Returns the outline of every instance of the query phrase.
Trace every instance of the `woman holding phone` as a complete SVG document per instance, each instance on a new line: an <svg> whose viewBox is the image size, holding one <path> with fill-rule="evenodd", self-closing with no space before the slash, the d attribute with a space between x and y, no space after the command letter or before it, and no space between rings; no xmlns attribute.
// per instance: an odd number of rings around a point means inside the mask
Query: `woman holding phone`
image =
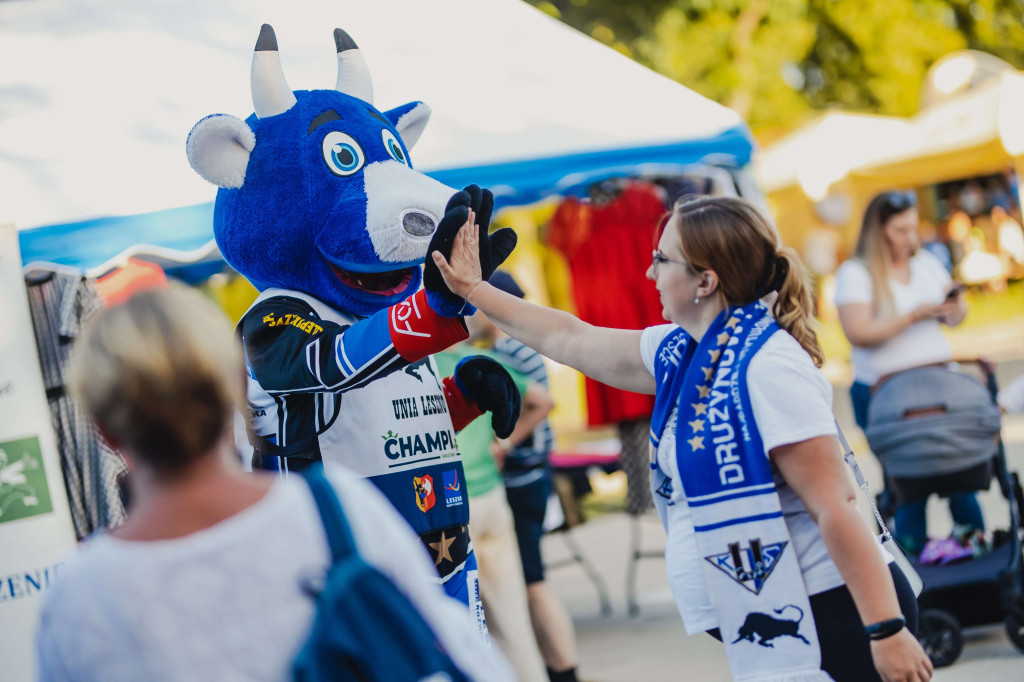
<svg viewBox="0 0 1024 682"><path fill-rule="evenodd" d="M863 429L867 426L868 410L873 386L886 376L918 366L951 362L952 351L942 332L941 325L957 326L965 319L967 309L962 286L954 283L944 266L927 250L919 248L918 229L919 219L915 195L910 192L886 192L875 197L867 207L853 258L843 263L837 271L835 301L843 330L853 347L851 356L854 378L851 393L856 422ZM925 499L898 505L895 516L896 537L909 553L919 553L927 541ZM950 509L955 523L983 529L982 513L974 493L958 493L949 498Z"/></svg>

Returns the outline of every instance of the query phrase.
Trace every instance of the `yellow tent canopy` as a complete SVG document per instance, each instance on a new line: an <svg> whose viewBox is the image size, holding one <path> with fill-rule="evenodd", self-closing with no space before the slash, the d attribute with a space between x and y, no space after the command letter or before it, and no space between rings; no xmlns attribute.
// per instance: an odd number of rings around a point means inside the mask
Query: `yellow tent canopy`
<svg viewBox="0 0 1024 682"><path fill-rule="evenodd" d="M929 105L914 117L906 118L840 113L827 113L763 151L754 165L785 240L799 248L802 238L814 228L826 222L842 228L843 242L849 245L855 237L861 213L873 195L890 188L913 188L954 180L998 173L1023 165L1024 153L1024 75L992 56L964 50L944 57L929 72L924 99Z"/></svg>

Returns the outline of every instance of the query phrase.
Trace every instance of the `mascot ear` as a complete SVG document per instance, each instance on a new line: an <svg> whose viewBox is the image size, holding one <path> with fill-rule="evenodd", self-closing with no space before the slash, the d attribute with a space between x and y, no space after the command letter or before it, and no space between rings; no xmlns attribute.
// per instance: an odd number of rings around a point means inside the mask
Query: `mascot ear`
<svg viewBox="0 0 1024 682"><path fill-rule="evenodd" d="M236 117L224 114L214 114L201 119L190 131L186 144L186 151L189 163L198 174L211 183L222 188L239 188L243 185L250 153L255 145L255 135L246 123Z"/></svg>
<svg viewBox="0 0 1024 682"><path fill-rule="evenodd" d="M407 148L411 149L419 139L431 115L431 109L425 104L421 102L412 102L385 112L385 116L394 124Z"/></svg>

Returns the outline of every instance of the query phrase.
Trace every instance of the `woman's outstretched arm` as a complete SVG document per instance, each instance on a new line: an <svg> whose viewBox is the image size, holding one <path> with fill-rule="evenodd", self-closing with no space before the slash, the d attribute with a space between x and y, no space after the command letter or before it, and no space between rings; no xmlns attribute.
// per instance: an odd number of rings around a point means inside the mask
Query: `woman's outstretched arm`
<svg viewBox="0 0 1024 682"><path fill-rule="evenodd" d="M655 383L653 376L643 365L640 350L640 331L597 327L584 322L569 313L533 304L501 291L482 280L478 249L474 239L473 214L457 235L449 262L437 251L431 254L449 289L481 310L504 332L555 361L572 367L594 379L621 389L650 394L654 393Z"/></svg>

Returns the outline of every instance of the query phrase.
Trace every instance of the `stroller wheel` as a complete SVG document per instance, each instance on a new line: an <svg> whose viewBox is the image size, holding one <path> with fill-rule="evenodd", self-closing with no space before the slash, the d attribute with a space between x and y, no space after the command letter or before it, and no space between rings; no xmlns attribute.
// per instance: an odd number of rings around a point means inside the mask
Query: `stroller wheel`
<svg viewBox="0 0 1024 682"><path fill-rule="evenodd" d="M919 617L919 629L917 637L924 650L935 668L948 666L958 658L963 648L963 639L960 624L952 614L940 609L923 609Z"/></svg>
<svg viewBox="0 0 1024 682"><path fill-rule="evenodd" d="M1024 652L1024 620L1018 615L1011 612L1005 619L1005 626L1009 638L1018 649Z"/></svg>

